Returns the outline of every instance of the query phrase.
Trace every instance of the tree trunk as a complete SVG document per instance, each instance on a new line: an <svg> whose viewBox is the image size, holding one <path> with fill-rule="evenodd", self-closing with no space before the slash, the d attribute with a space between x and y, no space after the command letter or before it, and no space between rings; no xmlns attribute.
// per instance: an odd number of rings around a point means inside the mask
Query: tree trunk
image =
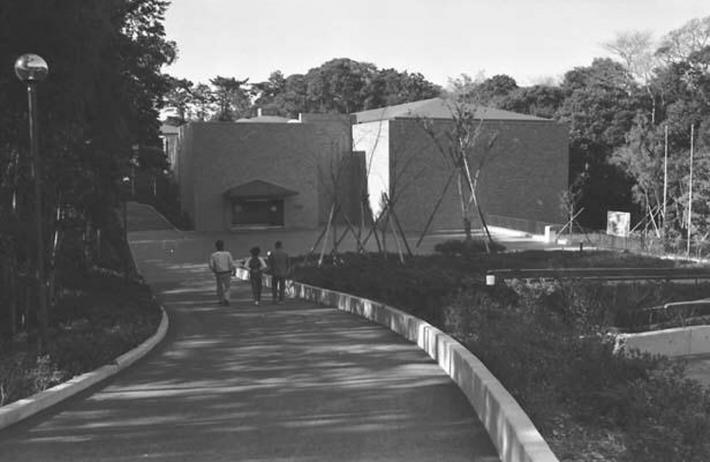
<svg viewBox="0 0 710 462"><path fill-rule="evenodd" d="M481 170L479 166L474 177L472 179L469 164L466 158L464 156L464 166L468 185L470 193L469 205L472 201L475 207L483 229L487 238L484 242L487 253L490 253L493 246L493 240L487 225L484 215L477 197L477 189L478 179Z"/></svg>

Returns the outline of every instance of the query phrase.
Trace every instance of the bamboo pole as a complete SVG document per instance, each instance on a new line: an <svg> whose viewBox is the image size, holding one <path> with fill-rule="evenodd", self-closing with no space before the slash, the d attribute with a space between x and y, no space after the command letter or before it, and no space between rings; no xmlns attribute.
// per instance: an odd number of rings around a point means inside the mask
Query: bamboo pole
<svg viewBox="0 0 710 462"><path fill-rule="evenodd" d="M404 259L403 253L397 234L397 232L393 223L393 220L388 220L393 237L401 263L403 264L405 260Z"/></svg>
<svg viewBox="0 0 710 462"><path fill-rule="evenodd" d="M438 198L437 202L434 207L419 238L416 244L415 248L419 248L424 238L430 227L435 215L439 208L453 179L457 171L453 169L446 183L444 188Z"/></svg>
<svg viewBox="0 0 710 462"><path fill-rule="evenodd" d="M666 222L667 202L667 182L668 160L668 128L667 123L664 128L664 173L663 196L663 210L662 214L663 224L663 233L665 237Z"/></svg>
<svg viewBox="0 0 710 462"><path fill-rule="evenodd" d="M405 247L409 257L413 256L411 249L407 241L406 234L405 234L397 216L395 212L393 204L386 192L383 196L387 202L388 210L396 227L396 231L393 227L393 232L397 233L398 232L403 241Z"/></svg>
<svg viewBox="0 0 710 462"><path fill-rule="evenodd" d="M320 267L323 261L325 250L328 240L328 231L330 230L331 222L332 221L335 207L335 202L331 208L327 225L326 226L324 234L324 240L318 262L318 266Z"/></svg>
<svg viewBox="0 0 710 462"><path fill-rule="evenodd" d="M691 125L690 153L690 158L689 191L688 209L687 236L687 255L690 256L690 241L691 237L692 217L692 206L693 184L693 168L694 146L694 125Z"/></svg>

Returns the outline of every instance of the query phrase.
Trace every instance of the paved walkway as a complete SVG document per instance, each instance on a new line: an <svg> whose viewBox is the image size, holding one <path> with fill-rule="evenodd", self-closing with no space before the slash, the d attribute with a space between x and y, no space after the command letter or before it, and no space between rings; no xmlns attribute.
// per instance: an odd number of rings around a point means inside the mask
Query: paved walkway
<svg viewBox="0 0 710 462"><path fill-rule="evenodd" d="M213 239L194 235L187 238L167 229L151 236L139 231L130 234L137 264L165 305L172 323L167 337L154 353L99 387L59 405L45 413L0 432L0 462L9 461L467 461L490 462L498 459L488 436L461 392L424 353L388 330L332 308L292 300L280 305L253 306L245 282L235 284L232 307L215 305L213 283L204 264Z"/></svg>

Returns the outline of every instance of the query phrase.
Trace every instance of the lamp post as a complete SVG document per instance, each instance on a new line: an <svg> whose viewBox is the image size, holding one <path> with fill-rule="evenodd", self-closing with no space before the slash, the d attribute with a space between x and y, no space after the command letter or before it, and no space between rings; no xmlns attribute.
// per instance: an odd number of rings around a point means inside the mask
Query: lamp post
<svg viewBox="0 0 710 462"><path fill-rule="evenodd" d="M136 191L135 182L135 168L138 161L138 157L140 152L140 144L133 144L131 148L132 150L132 156L130 160L131 165L130 188L131 194L131 198L135 200Z"/></svg>
<svg viewBox="0 0 710 462"><path fill-rule="evenodd" d="M49 70L46 61L41 57L35 54L24 54L15 61L15 72L18 78L27 85L29 116L29 132L32 172L34 187L34 210L36 249L36 276L38 283L38 317L40 333L40 351L44 350L46 344L48 321L47 296L45 284L45 271L44 258L45 248L43 236L42 203L41 193L42 189L41 182L40 162L38 144L39 133L37 119L37 83L45 79Z"/></svg>
<svg viewBox="0 0 710 462"><path fill-rule="evenodd" d="M122 202L123 228L125 245L128 246L127 214L127 202L129 199L129 190L131 179L127 176L122 177L121 193L123 201ZM127 282L130 278L129 276L130 270L130 266L129 261L127 256L124 256L124 277Z"/></svg>

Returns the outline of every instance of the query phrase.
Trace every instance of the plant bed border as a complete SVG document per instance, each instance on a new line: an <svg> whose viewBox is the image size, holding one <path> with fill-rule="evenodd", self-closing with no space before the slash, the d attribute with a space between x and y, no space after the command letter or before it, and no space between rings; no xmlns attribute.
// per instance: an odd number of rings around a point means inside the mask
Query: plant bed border
<svg viewBox="0 0 710 462"><path fill-rule="evenodd" d="M652 354L659 354L670 357L698 355L710 353L710 325L694 325L696 326L679 327L667 329L634 333L624 333L616 335L616 350L626 351L635 350Z"/></svg>
<svg viewBox="0 0 710 462"><path fill-rule="evenodd" d="M554 454L527 414L512 396L478 358L456 340L430 324L412 315L382 303L356 296L289 280L286 284L288 297L298 298L333 307L362 317L384 326L415 344L429 355L443 369L462 391L482 422L499 454L501 462L559 462ZM248 271L239 267L236 276L243 280L248 280ZM270 287L271 277L263 276L264 286Z"/></svg>
<svg viewBox="0 0 710 462"><path fill-rule="evenodd" d="M43 391L0 407L0 430L32 416L44 410L101 382L133 364L152 350L162 341L166 334L169 326L169 318L161 305L161 322L153 335L136 347L121 355L110 364L105 365L95 370L76 376L69 380Z"/></svg>

